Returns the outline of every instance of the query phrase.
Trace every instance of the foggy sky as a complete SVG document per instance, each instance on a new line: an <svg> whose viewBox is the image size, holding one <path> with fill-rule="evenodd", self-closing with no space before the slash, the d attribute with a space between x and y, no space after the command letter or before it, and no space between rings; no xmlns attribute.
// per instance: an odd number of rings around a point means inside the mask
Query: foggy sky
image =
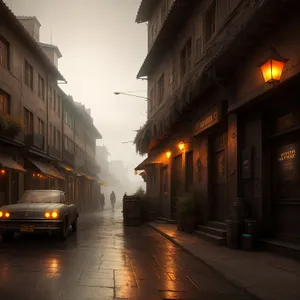
<svg viewBox="0 0 300 300"><path fill-rule="evenodd" d="M134 131L144 124L147 106L143 99L119 95L115 96L112 92L119 91L124 92L133 91L136 95L146 96L146 81L136 80L136 75L145 57L147 42L147 27L144 23L139 25L135 23L135 17L141 0L12 0L4 0L15 15L36 16L41 23L40 36L40 41L53 44L58 46L63 56L59 61L59 69L69 83L61 86L66 92L71 94L75 101L81 102L91 109L95 125L104 137L98 142L99 145L105 144L108 148L111 155L109 160L123 160L130 170L131 180L141 180L139 176L133 176L133 168L141 162L142 158L136 154L134 145L120 143L133 140L135 135Z"/></svg>

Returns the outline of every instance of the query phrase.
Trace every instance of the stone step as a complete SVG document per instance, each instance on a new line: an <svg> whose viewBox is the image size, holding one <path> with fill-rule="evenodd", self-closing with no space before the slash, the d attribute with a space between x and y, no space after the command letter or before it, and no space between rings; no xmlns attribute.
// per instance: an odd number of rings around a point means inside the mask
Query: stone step
<svg viewBox="0 0 300 300"><path fill-rule="evenodd" d="M288 242L275 239L261 239L260 242L262 249L279 254L280 255L298 260L300 260L300 245L295 244Z"/></svg>
<svg viewBox="0 0 300 300"><path fill-rule="evenodd" d="M227 230L227 227L225 222L211 221L207 221L206 223L205 221L205 226L219 229L223 230Z"/></svg>
<svg viewBox="0 0 300 300"><path fill-rule="evenodd" d="M211 234L216 236L223 237L225 238L227 233L227 231L223 229L216 228L207 226L198 226L198 231L200 231Z"/></svg>
<svg viewBox="0 0 300 300"><path fill-rule="evenodd" d="M196 232L195 230L195 235L196 235L201 238L213 243L216 245L222 246L226 244L226 238L224 237L217 236L212 234L197 230Z"/></svg>
<svg viewBox="0 0 300 300"><path fill-rule="evenodd" d="M169 224L176 224L176 220L174 220L162 217L158 217L159 222L160 221L163 221Z"/></svg>

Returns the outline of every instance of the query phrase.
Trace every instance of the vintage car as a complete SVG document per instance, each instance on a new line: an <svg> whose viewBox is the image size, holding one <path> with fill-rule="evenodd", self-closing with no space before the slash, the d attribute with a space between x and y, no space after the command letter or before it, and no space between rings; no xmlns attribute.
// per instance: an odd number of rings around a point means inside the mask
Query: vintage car
<svg viewBox="0 0 300 300"><path fill-rule="evenodd" d="M63 240L67 239L69 227L72 226L73 231L77 230L78 211L75 205L68 202L65 193L59 190L26 190L17 204L8 205L0 207L0 230L3 240L11 240L16 232L27 233L46 232L51 233L56 231Z"/></svg>

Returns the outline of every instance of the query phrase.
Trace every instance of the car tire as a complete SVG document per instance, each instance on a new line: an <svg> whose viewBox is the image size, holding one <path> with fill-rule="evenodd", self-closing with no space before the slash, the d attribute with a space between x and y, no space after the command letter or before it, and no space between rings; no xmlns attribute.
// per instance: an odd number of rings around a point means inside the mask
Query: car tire
<svg viewBox="0 0 300 300"><path fill-rule="evenodd" d="M69 227L68 225L68 221L67 217L65 217L61 226L60 237L61 240L66 240L68 236L68 231Z"/></svg>
<svg viewBox="0 0 300 300"><path fill-rule="evenodd" d="M77 231L78 219L77 217L72 225L72 231L75 232Z"/></svg>
<svg viewBox="0 0 300 300"><path fill-rule="evenodd" d="M14 236L14 232L3 232L2 235L2 240L5 242L13 240Z"/></svg>

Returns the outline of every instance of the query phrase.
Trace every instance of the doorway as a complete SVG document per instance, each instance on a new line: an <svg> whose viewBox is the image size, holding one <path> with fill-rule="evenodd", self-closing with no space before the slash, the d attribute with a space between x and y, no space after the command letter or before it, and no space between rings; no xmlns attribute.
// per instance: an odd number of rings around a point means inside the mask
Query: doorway
<svg viewBox="0 0 300 300"><path fill-rule="evenodd" d="M167 212L168 210L166 209L168 204L168 166L166 165L161 168L161 182L160 193L161 191L160 200L160 214L161 212L163 216L167 216Z"/></svg>
<svg viewBox="0 0 300 300"><path fill-rule="evenodd" d="M300 145L299 138L300 136L299 132L291 132L276 139L273 144L272 155L272 189L272 220L273 236L282 240L294 243L300 244L300 186L299 182L300 176L300 161L299 157Z"/></svg>
<svg viewBox="0 0 300 300"><path fill-rule="evenodd" d="M223 133L215 135L212 140L212 168L211 172L212 188L212 219L215 221L224 222L226 217L227 189L227 140L228 142L227 132L223 132Z"/></svg>

